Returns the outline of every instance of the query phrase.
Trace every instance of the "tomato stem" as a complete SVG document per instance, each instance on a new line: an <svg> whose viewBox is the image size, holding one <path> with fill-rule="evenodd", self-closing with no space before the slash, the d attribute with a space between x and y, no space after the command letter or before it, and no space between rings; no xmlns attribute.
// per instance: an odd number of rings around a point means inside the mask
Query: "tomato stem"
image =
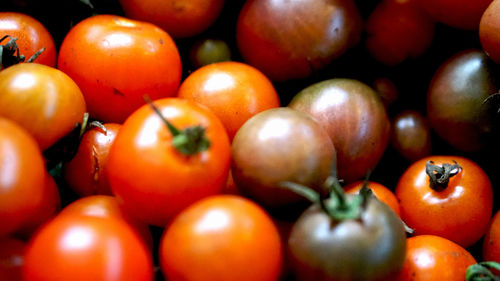
<svg viewBox="0 0 500 281"><path fill-rule="evenodd" d="M1 42L8 38L10 40L3 45L0 45L0 65L2 68L6 68L15 64L17 64L25 61L25 56L19 53L19 48L17 44L18 38L13 37L9 35L6 35L0 39L0 43ZM42 48L30 57L26 62L29 63L33 62L46 48Z"/></svg>
<svg viewBox="0 0 500 281"><path fill-rule="evenodd" d="M205 133L205 128L198 125L190 127L188 127L183 130L181 130L176 127L164 117L160 110L155 106L153 102L148 96L144 96L144 98L148 104L159 117L166 126L173 137L172 144L181 154L190 156L203 151L207 150L210 146L210 141L206 138Z"/></svg>
<svg viewBox="0 0 500 281"><path fill-rule="evenodd" d="M500 270L500 264L496 262L490 261L484 261L486 262L481 262L470 266L467 268L466 275L466 281L500 281L500 277L493 274L490 269L492 268L498 270Z"/></svg>
<svg viewBox="0 0 500 281"><path fill-rule="evenodd" d="M434 162L429 160L426 164L426 172L430 179L430 186L433 190L440 191L444 190L448 185L450 178L457 174L461 170L461 166L454 160L454 164L450 164L446 163L440 166L434 164Z"/></svg>

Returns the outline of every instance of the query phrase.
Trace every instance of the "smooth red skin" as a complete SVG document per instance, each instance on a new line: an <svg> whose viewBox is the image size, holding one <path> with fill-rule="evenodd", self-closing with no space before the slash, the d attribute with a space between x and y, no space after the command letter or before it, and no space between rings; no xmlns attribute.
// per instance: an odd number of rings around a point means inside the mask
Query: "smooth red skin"
<svg viewBox="0 0 500 281"><path fill-rule="evenodd" d="M220 195L206 198L192 205L179 214L165 232L162 237L159 251L161 268L164 275L169 281L230 281L234 280L247 281L276 281L280 276L283 263L283 255L282 244L279 232L271 217L256 203L242 197L231 195Z"/></svg>
<svg viewBox="0 0 500 281"><path fill-rule="evenodd" d="M65 72L78 84L86 99L90 116L101 121L121 123L135 110L144 104L144 95L148 95L152 100L175 95L181 79L181 60L176 44L168 34L158 27L146 22L137 21L114 15L98 15L84 19L74 26L66 35L60 48L58 60L58 68Z"/></svg>
<svg viewBox="0 0 500 281"><path fill-rule="evenodd" d="M277 81L283 81L309 77L314 71L319 70L346 52L347 49L357 44L361 37L362 25L362 19L354 2L350 0L289 1L259 0L246 1L239 15L236 34L238 48L245 61L261 70L271 79Z"/></svg>
<svg viewBox="0 0 500 281"><path fill-rule="evenodd" d="M209 195L220 193L226 183L230 164L230 144L224 127L217 117L208 109L194 102L178 98L165 98L154 102L166 119L179 129L199 125L206 129L206 137L211 143L209 149L191 156L184 156L174 148L171 142L172 137L166 126L148 104L142 107L131 115L122 126L108 155L107 172L109 182L113 192L122 204L126 211L147 223L159 226L165 226L172 216L194 202Z"/></svg>
<svg viewBox="0 0 500 281"><path fill-rule="evenodd" d="M431 44L434 36L434 23L426 13L415 3L419 0L383 0L378 5L368 18L365 25L365 29L367 33L366 44L367 49L375 59L387 65L393 66L399 64L408 59L414 59L424 54Z"/></svg>
<svg viewBox="0 0 500 281"><path fill-rule="evenodd" d="M116 197L108 195L91 195L75 200L65 207L59 214L59 216L66 215L72 215L76 214L90 216L99 217L109 219L117 219L122 220L126 223L139 234L150 250L153 248L153 238L148 225L139 221L124 211L120 206Z"/></svg>
<svg viewBox="0 0 500 281"><path fill-rule="evenodd" d="M195 101L208 107L217 115L224 125L231 140L242 125L250 118L256 114L265 110L280 107L280 102L279 97L271 81L261 72L257 69L249 65L238 62L221 62L211 64L201 68L190 74L182 83L178 92L178 97Z"/></svg>
<svg viewBox="0 0 500 281"><path fill-rule="evenodd" d="M467 268L471 265L476 263L474 257L465 249L459 245L447 239L438 236L430 235L419 235L407 239L407 250L406 259L401 273L396 281L439 281L443 280L452 281L464 281Z"/></svg>
<svg viewBox="0 0 500 281"><path fill-rule="evenodd" d="M65 73L55 68L35 63L21 63L0 71L0 115L16 121L29 131L36 139L41 149L45 150L74 129L76 124L81 122L86 109L86 104L83 95L76 83Z"/></svg>
<svg viewBox="0 0 500 281"><path fill-rule="evenodd" d="M493 193L490 181L485 172L475 162L460 156L445 156L431 155L415 162L406 170L400 178L395 192L401 206L401 216L404 222L415 231L415 235L431 234L446 238L466 248L477 242L485 233L492 215L493 201ZM447 163L453 164L453 159L462 167L461 171L450 179L448 186L442 191L436 191L429 187L429 178L425 171L425 165L428 160L432 160L435 164L440 165Z"/></svg>
<svg viewBox="0 0 500 281"><path fill-rule="evenodd" d="M494 261L500 263L500 211L497 211L491 220L486 233L483 240L482 247L482 253L481 251L483 261ZM496 275L500 275L500 271L492 269Z"/></svg>
<svg viewBox="0 0 500 281"><path fill-rule="evenodd" d="M421 6L433 19L437 21L458 29L471 30L477 30L479 26L481 16L492 0L418 0Z"/></svg>
<svg viewBox="0 0 500 281"><path fill-rule="evenodd" d="M390 135L390 122L384 106L375 91L365 84L357 80L336 78L319 82L308 87L297 94L287 106L308 113L326 129L334 145L337 155L337 166L339 177L347 183L362 179L369 170L373 170L382 156L389 143Z"/></svg>
<svg viewBox="0 0 500 281"><path fill-rule="evenodd" d="M394 193L388 188L380 183L369 181L367 187L372 191L376 198L389 206L396 214L399 218L401 216L399 203ZM358 194L360 190L363 186L365 184L364 181L358 181L344 186L344 191L348 194Z"/></svg>
<svg viewBox="0 0 500 281"><path fill-rule="evenodd" d="M38 57L34 62L52 67L56 67L56 62L57 50L52 36L42 23L28 14L13 12L0 12L0 38L9 35L18 39L16 42L19 48L19 53L25 56L26 60L43 48L45 48L43 52ZM1 44L7 43L8 39L5 39Z"/></svg>
<svg viewBox="0 0 500 281"><path fill-rule="evenodd" d="M24 129L12 121L4 118L0 116L0 222L0 237L13 233L25 225L32 217L37 212L37 208L42 204L45 199L45 195L44 191L46 170L44 161L39 146L31 135Z"/></svg>
<svg viewBox="0 0 500 281"><path fill-rule="evenodd" d="M25 256L25 264L23 268L23 277L25 281L64 280L86 281L90 280L101 281L125 280L142 281L153 281L153 265L152 258L146 246L129 225L120 220L74 214L58 217L47 224L30 240Z"/></svg>
<svg viewBox="0 0 500 281"><path fill-rule="evenodd" d="M126 16L133 19L149 22L154 24L165 30L174 38L182 38L191 37L200 34L213 24L219 16L222 10L224 4L224 0L192 0L188 1L180 0L166 0L161 1L157 0L119 0L120 4Z"/></svg>
<svg viewBox="0 0 500 281"><path fill-rule="evenodd" d="M82 137L76 154L69 162L64 165L64 178L69 186L80 196L87 196L100 194L107 195L112 195L112 193L108 180L104 171L106 166L110 148L122 124L114 123L105 123L106 133L100 127L93 127L84 133Z"/></svg>
<svg viewBox="0 0 500 281"><path fill-rule="evenodd" d="M22 268L24 261L24 257L26 246L26 242L20 240L15 238L5 237L0 239L0 281L22 281Z"/></svg>
<svg viewBox="0 0 500 281"><path fill-rule="evenodd" d="M404 158L411 162L413 162L422 158L430 155L432 151L431 136L431 130L427 120L419 111L407 109L400 112L392 119L391 143L392 147L396 149Z"/></svg>
<svg viewBox="0 0 500 281"><path fill-rule="evenodd" d="M500 17L498 16L500 12L500 1L494 0L490 4L484 12L481 17L479 25L479 37L481 45L483 49L493 61L500 64Z"/></svg>

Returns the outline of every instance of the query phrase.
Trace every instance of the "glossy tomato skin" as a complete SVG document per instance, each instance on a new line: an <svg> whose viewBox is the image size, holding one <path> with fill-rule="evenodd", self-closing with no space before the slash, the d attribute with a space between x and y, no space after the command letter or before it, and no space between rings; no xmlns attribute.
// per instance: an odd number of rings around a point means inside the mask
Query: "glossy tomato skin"
<svg viewBox="0 0 500 281"><path fill-rule="evenodd" d="M415 162L406 170L400 178L395 191L400 203L402 218L408 226L414 230L416 235L430 234L446 238L464 247L469 247L478 241L485 233L492 215L493 201L493 195L491 183L486 173L472 160L459 156L444 155L446 156L431 155ZM461 168L457 174L451 177L447 186L441 191L434 190L430 186L429 177L426 173L426 164L429 160L440 166L445 163L452 164L456 161Z"/></svg>
<svg viewBox="0 0 500 281"><path fill-rule="evenodd" d="M469 30L477 30L482 15L485 10L492 1L493 0L419 0L420 4L427 13L435 20L455 28Z"/></svg>
<svg viewBox="0 0 500 281"><path fill-rule="evenodd" d="M418 111L409 109L400 112L392 119L391 124L392 128L391 133L391 146L402 156L409 161L413 162L422 158L430 155L432 151L431 134L431 130L427 118Z"/></svg>
<svg viewBox="0 0 500 281"><path fill-rule="evenodd" d="M9 35L18 40L16 42L19 48L19 53L25 56L26 61L37 52L43 48L43 51L34 62L52 67L56 67L56 59L57 53L55 43L52 36L45 26L39 21L28 14L13 12L0 12L0 38ZM6 41L2 41L2 45L6 43Z"/></svg>
<svg viewBox="0 0 500 281"><path fill-rule="evenodd" d="M108 156L107 176L113 192L123 204L126 211L146 222L154 225L165 226L174 214L201 198L221 192L226 182L230 166L230 143L222 123L209 109L194 102L178 98L167 98L154 101L164 117L180 129L199 125L206 129L205 134L210 143L210 147L206 150L190 156L184 155L177 151L172 144L172 136L165 125L149 105L145 105L133 113L123 124L112 146Z"/></svg>
<svg viewBox="0 0 500 281"><path fill-rule="evenodd" d="M24 263L24 257L26 246L26 242L23 241L16 238L4 237L0 239L0 281L22 281L22 267Z"/></svg>
<svg viewBox="0 0 500 281"><path fill-rule="evenodd" d="M280 186L281 183L286 181L301 184L317 190L321 189L324 182L330 173L330 168L335 156L335 149L325 130L305 113L286 107L281 107L264 111L255 115L244 124L237 133L233 141L231 148L232 161L231 170L234 181L239 191L260 203L271 211L288 207L293 209L295 204L306 203L304 198Z"/></svg>
<svg viewBox="0 0 500 281"><path fill-rule="evenodd" d="M127 17L138 20L150 22L158 26L166 31L175 38L183 38L195 36L202 32L212 25L218 17L224 5L224 0L189 0L191 1L173 0L162 1L154 0L119 0L120 3Z"/></svg>
<svg viewBox="0 0 500 281"><path fill-rule="evenodd" d="M105 169L110 148L122 124L114 123L104 123L105 132L101 127L93 127L86 131L81 138L76 154L69 162L64 164L64 178L70 187L80 196L86 196L99 194L112 195L108 180L104 171Z"/></svg>
<svg viewBox="0 0 500 281"><path fill-rule="evenodd" d="M73 215L57 217L42 228L30 241L27 248L23 270L23 280L28 281L59 280L104 280L108 281L119 280L149 281L153 280L153 265L151 256L146 246L129 226L122 221L82 215Z"/></svg>
<svg viewBox="0 0 500 281"><path fill-rule="evenodd" d="M357 80L336 78L319 82L304 89L294 96L288 106L294 109L308 113L320 124L326 129L335 147L337 154L337 166L339 177L349 183L364 177L368 170L373 170L380 159L389 143L390 133L390 122L385 108L377 94L372 88Z"/></svg>
<svg viewBox="0 0 500 281"><path fill-rule="evenodd" d="M275 108L280 106L280 102L279 97L271 81L261 72L252 66L238 62L221 62L208 65L197 70L190 74L182 83L178 92L178 97L195 101L209 107L219 118L223 123L231 140L242 125L251 117L258 113L271 108Z"/></svg>
<svg viewBox="0 0 500 281"><path fill-rule="evenodd" d="M350 281L393 280L402 268L405 256L406 246L406 235L401 221L393 211L385 204L374 198L370 198L359 220L346 220L339 222L334 221L316 204L307 209L295 223L292 228L288 242L288 251L290 255L291 267L297 281L311 281L315 280L334 281Z"/></svg>
<svg viewBox="0 0 500 281"><path fill-rule="evenodd" d="M434 34L434 22L421 8L418 4L418 0L385 0L380 3L370 15L365 25L367 34L366 47L373 57L377 60L387 65L393 66L399 64L408 59L414 59L425 53L432 43Z"/></svg>
<svg viewBox="0 0 500 281"><path fill-rule="evenodd" d="M479 151L487 145L493 126L493 119L490 110L490 103L484 101L498 89L494 82L495 75L492 71L492 66L487 56L483 51L476 49L468 49L455 54L444 62L434 74L428 89L426 111L430 126L439 136L456 149L467 152Z"/></svg>
<svg viewBox="0 0 500 281"><path fill-rule="evenodd" d="M459 245L447 239L438 236L430 235L418 235L407 239L407 250L406 259L401 273L396 280L399 281L437 281L442 280L457 281L461 281L465 280L465 273L468 267L476 262L473 256L465 249Z"/></svg>
<svg viewBox="0 0 500 281"><path fill-rule="evenodd" d="M0 72L0 115L7 118L14 120L25 128L34 136L43 151L71 132L77 124L81 122L86 109L86 102L77 84L67 75L56 68L34 63L22 63L10 67Z"/></svg>
<svg viewBox="0 0 500 281"><path fill-rule="evenodd" d="M486 233L483 240L482 247L482 261L491 261L500 262L500 213L498 210L491 220ZM497 271L494 272L498 275L500 273Z"/></svg>
<svg viewBox="0 0 500 281"><path fill-rule="evenodd" d="M394 193L387 187L380 183L372 181L368 181L366 184L368 188L372 191L374 196L382 202L389 206L395 213L400 218L400 208L399 203ZM347 194L358 194L361 189L366 183L363 181L357 181L347 185L343 187Z"/></svg>
<svg viewBox="0 0 500 281"><path fill-rule="evenodd" d="M283 261L282 245L278 230L271 217L257 204L240 196L228 195L219 195L205 198L195 203L180 213L167 228L161 239L160 252L160 262L163 273L169 281L230 281L234 280L249 281L275 281L280 277Z"/></svg>
<svg viewBox="0 0 500 281"><path fill-rule="evenodd" d="M68 74L80 87L86 99L90 116L101 121L121 123L136 109L144 104L143 96L148 95L152 100L174 95L180 82L181 76L181 64L180 57L176 44L168 34L158 27L145 22L137 21L114 15L97 15L82 20L67 33L62 43L58 58L58 68Z"/></svg>
<svg viewBox="0 0 500 281"><path fill-rule="evenodd" d="M481 17L479 28L479 37L481 45L483 49L488 55L491 59L497 63L500 63L500 54L499 50L500 42L500 17L498 17L500 10L500 1L494 0L490 4L484 12Z"/></svg>
<svg viewBox="0 0 500 281"><path fill-rule="evenodd" d="M282 81L308 77L315 71L324 67L335 59L344 54L347 49L357 44L361 37L362 25L362 19L356 6L352 0L288 1L253 0L247 1L240 12L237 24L236 36L238 48L245 61L264 72L271 80Z"/></svg>
<svg viewBox="0 0 500 281"><path fill-rule="evenodd" d="M39 147L33 137L22 127L10 120L0 117L0 222L0 237L13 233L23 227L36 213L38 208L42 203L44 199L44 191L46 170L43 158Z"/></svg>

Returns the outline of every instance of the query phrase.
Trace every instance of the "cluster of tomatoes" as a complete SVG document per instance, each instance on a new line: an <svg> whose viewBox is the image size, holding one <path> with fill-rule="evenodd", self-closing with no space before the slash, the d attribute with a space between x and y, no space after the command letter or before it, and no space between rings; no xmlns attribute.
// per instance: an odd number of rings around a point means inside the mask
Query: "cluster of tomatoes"
<svg viewBox="0 0 500 281"><path fill-rule="evenodd" d="M500 253L500 217L497 206L499 120L500 0L307 0L295 1L257 0L235 1L213 0L77 0L71 1L1 0L0 17L0 281L84 280L269 281L498 280Z"/></svg>

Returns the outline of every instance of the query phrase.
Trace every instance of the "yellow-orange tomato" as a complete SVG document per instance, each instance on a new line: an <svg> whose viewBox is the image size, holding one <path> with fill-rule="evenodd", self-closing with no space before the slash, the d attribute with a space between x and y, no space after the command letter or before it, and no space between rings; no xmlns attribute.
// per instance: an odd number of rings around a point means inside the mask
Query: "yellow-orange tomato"
<svg viewBox="0 0 500 281"><path fill-rule="evenodd" d="M400 208L399 203L394 193L390 189L385 186L381 184L376 182L370 181L367 186L372 191L376 198L386 204L400 217ZM349 194L355 194L359 193L360 189L363 187L364 183L363 181L359 181L346 185L344 188L345 192Z"/></svg>
<svg viewBox="0 0 500 281"><path fill-rule="evenodd" d="M210 108L219 118L223 123L231 140L232 140L238 129L251 117L258 113L267 109L279 107L280 103L278 95L272 83L265 75L255 68L249 65L238 62L222 62L211 64L203 67L190 74L183 82L179 88L178 95L181 98L192 100L202 104Z"/></svg>

